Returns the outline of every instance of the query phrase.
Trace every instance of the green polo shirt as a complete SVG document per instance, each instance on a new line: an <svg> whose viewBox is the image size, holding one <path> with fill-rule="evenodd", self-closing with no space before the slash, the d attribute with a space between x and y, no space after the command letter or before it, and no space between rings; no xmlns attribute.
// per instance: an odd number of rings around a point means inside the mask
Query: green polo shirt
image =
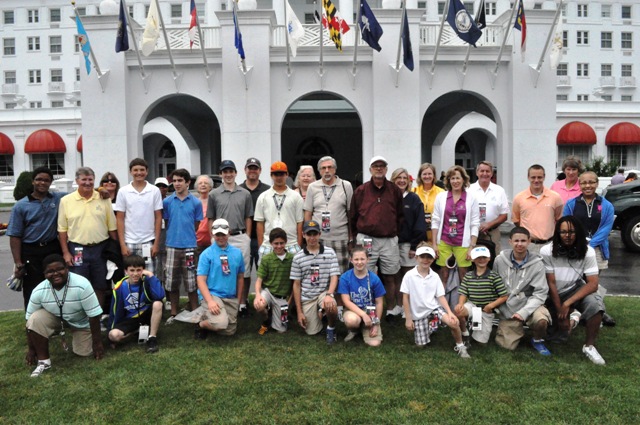
<svg viewBox="0 0 640 425"><path fill-rule="evenodd" d="M290 278L290 272L294 255L287 252L284 259L282 261L273 251L262 258L256 275L263 280L262 286L270 291L272 295L284 298L288 297L291 293L292 289L292 282Z"/></svg>

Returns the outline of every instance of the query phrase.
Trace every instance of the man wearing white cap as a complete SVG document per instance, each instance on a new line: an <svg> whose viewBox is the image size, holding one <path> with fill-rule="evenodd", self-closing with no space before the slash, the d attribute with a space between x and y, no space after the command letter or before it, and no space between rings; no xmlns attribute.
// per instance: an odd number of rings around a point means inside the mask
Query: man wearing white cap
<svg viewBox="0 0 640 425"><path fill-rule="evenodd" d="M212 224L211 231L214 243L202 252L198 263L197 276L198 295L202 306L205 310L201 321L196 326L196 338L205 339L208 331L215 331L222 335L231 335L236 334L238 310L238 296L243 292L245 266L241 250L229 244L230 224L224 219L217 219Z"/></svg>
<svg viewBox="0 0 640 425"><path fill-rule="evenodd" d="M374 156L370 162L371 180L358 187L353 195L349 212L351 220L352 234L356 235L356 242L366 248L369 254L368 268L373 272L379 262L379 271L386 290L387 319L392 319L402 313L402 308L396 305L396 275L400 268L400 260L397 234L400 230L403 214L402 192L396 185L386 179L388 161L382 156Z"/></svg>

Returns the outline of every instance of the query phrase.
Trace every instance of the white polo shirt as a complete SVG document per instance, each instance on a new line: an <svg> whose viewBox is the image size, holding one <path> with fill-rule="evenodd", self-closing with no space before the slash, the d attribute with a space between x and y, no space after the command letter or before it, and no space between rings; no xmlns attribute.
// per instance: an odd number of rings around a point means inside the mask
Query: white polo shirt
<svg viewBox="0 0 640 425"><path fill-rule="evenodd" d="M155 227L154 212L163 209L162 197L159 189L147 181L145 187L140 193L130 184L119 189L117 196L114 211L119 212L124 212L125 216L124 226L125 224L124 233L125 243L136 244L144 243L155 239Z"/></svg>
<svg viewBox="0 0 640 425"><path fill-rule="evenodd" d="M478 182L476 182L469 186L468 192L472 193L474 197L478 200L478 204L480 209L480 221L481 223L494 221L499 215L505 214L509 215L509 205L506 193L502 187L493 183L490 183L486 191L481 188ZM483 218L483 208L485 213Z"/></svg>
<svg viewBox="0 0 640 425"><path fill-rule="evenodd" d="M439 275L432 270L429 270L429 274L424 278L418 273L417 266L407 272L403 278L400 290L403 293L409 294L410 298L410 308L413 321L424 319L434 310L441 307L437 298L445 295L445 290Z"/></svg>

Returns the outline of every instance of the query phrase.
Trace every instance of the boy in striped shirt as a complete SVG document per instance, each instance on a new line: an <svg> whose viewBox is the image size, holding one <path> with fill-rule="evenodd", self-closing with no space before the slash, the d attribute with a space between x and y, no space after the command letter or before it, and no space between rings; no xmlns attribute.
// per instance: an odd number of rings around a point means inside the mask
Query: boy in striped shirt
<svg viewBox="0 0 640 425"><path fill-rule="evenodd" d="M482 343L487 343L491 334L495 308L506 302L508 296L507 291L500 275L488 268L491 257L489 249L483 246L478 246L471 251L470 256L475 266L474 270L468 271L459 286L459 300L454 311L459 320L463 338L468 341L469 333L467 326L467 318L471 317L473 307L479 307L482 311L481 329L475 330L472 336L475 341Z"/></svg>

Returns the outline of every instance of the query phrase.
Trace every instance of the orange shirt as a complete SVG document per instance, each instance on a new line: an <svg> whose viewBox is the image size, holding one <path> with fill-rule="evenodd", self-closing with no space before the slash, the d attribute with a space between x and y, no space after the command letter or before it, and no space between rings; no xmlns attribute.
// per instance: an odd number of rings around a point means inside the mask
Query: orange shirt
<svg viewBox="0 0 640 425"><path fill-rule="evenodd" d="M532 239L537 240L546 240L551 239L554 233L555 225L556 221L561 218L564 204L562 199L559 194L545 187L541 196L537 199L531 192L529 187L516 195L513 201L512 208L512 221L519 224L530 232Z"/></svg>

